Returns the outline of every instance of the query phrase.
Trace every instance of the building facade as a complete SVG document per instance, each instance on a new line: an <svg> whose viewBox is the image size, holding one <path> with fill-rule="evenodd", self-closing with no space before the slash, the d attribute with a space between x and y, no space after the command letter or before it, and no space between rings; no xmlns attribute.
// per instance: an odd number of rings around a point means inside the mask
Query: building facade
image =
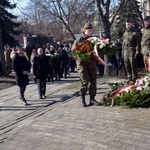
<svg viewBox="0 0 150 150"><path fill-rule="evenodd" d="M145 17L150 15L150 0L138 0L136 1L140 2L140 6L143 18L145 18Z"/></svg>

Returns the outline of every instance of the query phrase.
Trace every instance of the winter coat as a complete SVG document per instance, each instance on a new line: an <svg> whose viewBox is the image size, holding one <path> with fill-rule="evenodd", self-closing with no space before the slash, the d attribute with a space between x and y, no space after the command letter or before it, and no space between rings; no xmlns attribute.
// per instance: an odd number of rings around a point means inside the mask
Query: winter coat
<svg viewBox="0 0 150 150"><path fill-rule="evenodd" d="M6 67L11 67L12 65L12 60L10 56L11 52L10 48L9 50L5 50L4 53L5 57Z"/></svg>
<svg viewBox="0 0 150 150"><path fill-rule="evenodd" d="M140 36L137 31L134 30L134 28L131 29L126 31L125 32L123 36L123 40L122 51L122 56L127 56L125 57L133 56L137 53L140 52L141 44L140 46L141 41L139 40L141 40Z"/></svg>
<svg viewBox="0 0 150 150"><path fill-rule="evenodd" d="M49 72L49 65L48 58L44 55L38 55L34 57L33 66L33 73L36 78L42 80L40 81L45 81L47 76L48 76Z"/></svg>
<svg viewBox="0 0 150 150"><path fill-rule="evenodd" d="M23 74L23 71L27 71L30 72L30 63L24 55L23 57L19 56L16 52L16 54L13 60L13 68L15 72L16 80L16 82L18 86L25 86L29 84L29 80L28 75Z"/></svg>

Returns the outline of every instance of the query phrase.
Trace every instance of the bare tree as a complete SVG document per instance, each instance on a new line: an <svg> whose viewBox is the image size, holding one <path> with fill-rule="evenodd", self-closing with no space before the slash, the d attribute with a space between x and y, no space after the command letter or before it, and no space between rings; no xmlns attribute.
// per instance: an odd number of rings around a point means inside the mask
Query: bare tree
<svg viewBox="0 0 150 150"><path fill-rule="evenodd" d="M54 33L55 28L57 31L57 35L63 33L64 35L69 33L73 40L74 39L75 39L74 33L78 30L80 26L80 29L82 25L89 19L89 15L88 15L90 12L90 18L93 14L94 16L94 10L92 14L91 11L91 5L93 5L93 1L91 0L88 1L88 4L87 1L88 0L42 0L44 1L38 0L30 0L30 2L27 8L25 8L26 12L24 12L29 19L32 19L32 24L36 24L38 30L42 33L46 32Z"/></svg>
<svg viewBox="0 0 150 150"><path fill-rule="evenodd" d="M54 30L56 27L57 35L62 32L69 33L74 40L75 38L74 33L76 33L76 29L77 29L81 28L86 21L92 18L96 15L95 11L95 7L92 11L92 5L96 6L98 16L99 16L100 25L102 26L104 34L105 37L110 38L111 38L110 30L115 18L125 2L125 0L89 0L87 3L87 0L36 0L30 0L30 2L27 11L28 9L28 14L29 18L32 18L32 23L36 24L39 31L43 33L44 31L42 30L46 29L44 30L48 32L54 33ZM105 71L105 75L109 75L109 67L106 67ZM110 61L109 55L105 56L105 61L108 62ZM31 5L31 3L33 4L35 5Z"/></svg>
<svg viewBox="0 0 150 150"><path fill-rule="evenodd" d="M113 7L111 5L113 1L115 3L115 1L107 0L95 0L96 5L100 19L104 34L105 37L110 38L111 38L110 30L112 25L114 22L115 18L117 15L119 11L123 6L125 2L125 0L117 1L116 1L118 4ZM105 67L104 75L107 76L109 76L110 72L110 67ZM104 56L105 62L107 62L108 63L111 59L112 58L108 55L106 55Z"/></svg>

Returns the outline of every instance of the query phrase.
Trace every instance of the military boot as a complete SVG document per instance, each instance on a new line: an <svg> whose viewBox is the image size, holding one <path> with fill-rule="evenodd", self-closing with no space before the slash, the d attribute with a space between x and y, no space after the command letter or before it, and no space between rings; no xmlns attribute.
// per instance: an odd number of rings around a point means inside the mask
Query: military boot
<svg viewBox="0 0 150 150"><path fill-rule="evenodd" d="M91 106L96 105L94 106L99 106L99 103L95 100L95 96L94 95L90 95L90 104L89 105Z"/></svg>
<svg viewBox="0 0 150 150"><path fill-rule="evenodd" d="M86 95L82 95L81 98L81 103L83 107L86 107L85 96Z"/></svg>

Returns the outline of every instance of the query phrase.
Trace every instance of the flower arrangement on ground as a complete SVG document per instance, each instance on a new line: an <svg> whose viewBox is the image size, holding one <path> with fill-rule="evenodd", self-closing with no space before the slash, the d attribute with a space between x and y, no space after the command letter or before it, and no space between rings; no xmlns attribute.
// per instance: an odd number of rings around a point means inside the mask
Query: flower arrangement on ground
<svg viewBox="0 0 150 150"><path fill-rule="evenodd" d="M113 54L115 53L116 49L116 47L111 43L110 43L109 39L105 38L101 40L95 37L90 37L92 38L89 38L85 40L77 45L76 50L75 48L72 52L72 56L75 58L77 58L83 61L92 61L92 59L95 59L100 63L104 65L109 65L107 64L102 60L100 56L104 55Z"/></svg>
<svg viewBox="0 0 150 150"><path fill-rule="evenodd" d="M105 105L109 103L111 108L114 104L121 106L138 107L150 107L150 78L147 76L144 77L140 77L142 78L137 79L135 83L131 83L121 82L116 84L115 82L113 83L109 83L107 84L111 87L111 91L106 94L103 98L102 100Z"/></svg>

